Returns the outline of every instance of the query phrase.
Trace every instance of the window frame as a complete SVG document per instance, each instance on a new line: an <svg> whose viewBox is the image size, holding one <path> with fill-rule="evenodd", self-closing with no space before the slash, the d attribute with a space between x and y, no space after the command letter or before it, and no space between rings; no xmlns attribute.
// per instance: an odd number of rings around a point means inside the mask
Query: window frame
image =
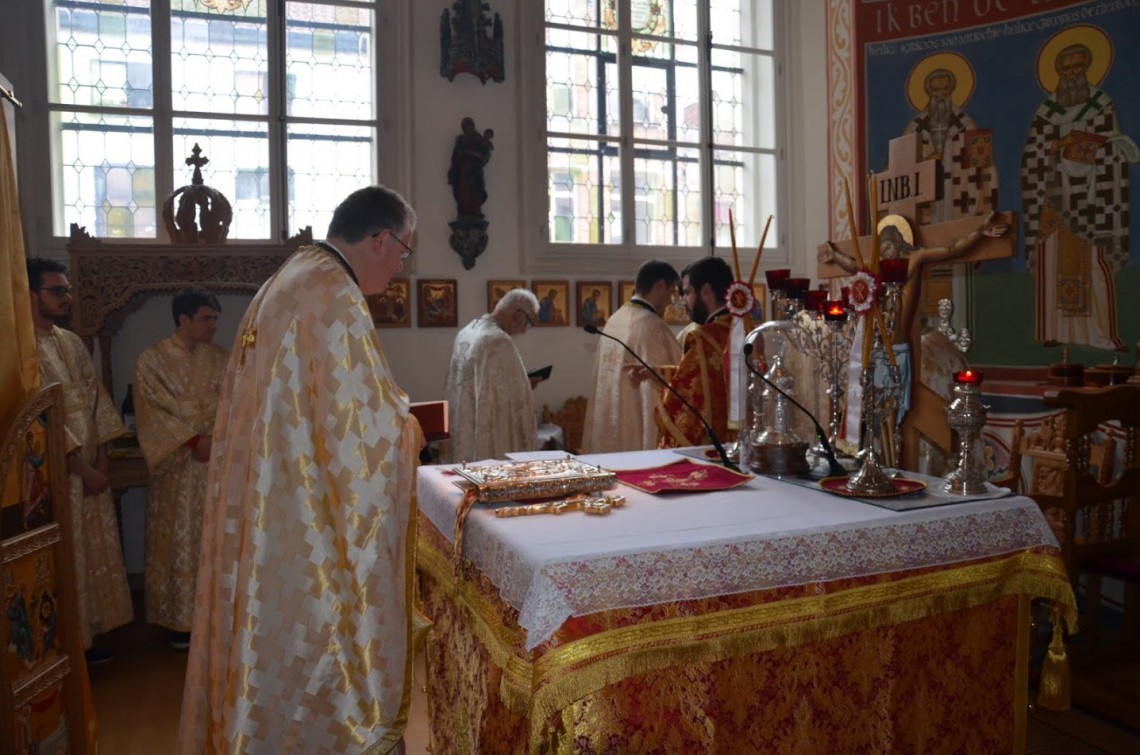
<svg viewBox="0 0 1140 755"><path fill-rule="evenodd" d="M554 197L548 193L549 167L547 159L545 2L520 3L520 59L519 106L522 140L520 146L520 262L523 272L548 273L577 269L604 274L629 274L648 258L664 259L679 267L708 254L731 257L731 246L713 244L714 201L710 201L711 159L707 136L712 126L707 107L710 85L707 58L699 63L702 106L700 143L694 147L702 152L702 245L692 246L637 244L632 187L627 191L631 199L622 215L622 243L569 243L551 241L549 210ZM786 61L792 50L792 11L784 0L772 0L773 98L776 108L773 156L776 161L775 199L778 233L776 238L769 237L763 258L765 264L790 264L789 228L795 217L788 203L794 179L788 175L788 141L793 110L789 100ZM638 36L623 29L618 33L618 77L628 81L633 59L629 43ZM623 124L632 122L633 100L631 88L623 85L618 92ZM632 128L624 128L619 141L624 166L631 166L634 158ZM740 249L742 266L748 266L756 249ZM629 15L629 0L618 0L621 14ZM655 147L653 139L638 139L639 147ZM707 40L706 23L702 18L698 35ZM670 145L660 145L666 149L676 149ZM623 181L623 189L633 181Z"/></svg>
<svg viewBox="0 0 1140 755"><path fill-rule="evenodd" d="M69 236L58 233L56 212L63 207L59 157L55 152L56 134L52 131L55 114L96 110L110 114L137 114L135 110L114 108L88 108L55 103L49 100L50 40L54 20L48 1L22 3L24 32L14 40L15 71L28 83L20 91L32 107L24 108L18 164L18 180L27 247L59 252ZM397 188L409 198L413 192L410 161L412 125L411 82L411 0L307 0L321 4L346 4L371 7L375 15L374 69L376 113L367 124L377 127L375 162L372 171L378 181ZM170 82L170 0L151 0L151 21L154 93L152 106L145 116L153 119L156 215L160 214L162 202L179 186L189 182L186 176L176 174L173 150L174 125L179 119L201 117L200 112L173 110L171 92L161 82ZM273 180L278 201L270 207L270 238L231 239L230 243L284 240L302 229L287 230L288 170L278 171ZM274 32L283 24L283 13L273 11L286 0L272 0L268 16L270 65L278 70L276 76L265 69L268 80L285 82L285 54L282 34ZM285 127L275 127L276 111L271 108L267 116L247 117L237 114L217 114L218 119L262 122L270 125L268 165L283 165ZM122 239L129 244L170 244L170 240L159 217L155 237ZM303 118L301 123L321 125L323 119ZM315 238L323 236L326 228L311 228Z"/></svg>

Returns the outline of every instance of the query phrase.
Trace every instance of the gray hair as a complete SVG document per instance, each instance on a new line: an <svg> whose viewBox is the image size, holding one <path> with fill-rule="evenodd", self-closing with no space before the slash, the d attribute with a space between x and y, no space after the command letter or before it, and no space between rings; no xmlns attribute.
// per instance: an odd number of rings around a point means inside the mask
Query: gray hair
<svg viewBox="0 0 1140 755"><path fill-rule="evenodd" d="M537 297L530 290L522 288L516 288L505 293L495 306L493 313L497 315L504 314L512 310L522 310L535 317L539 310L539 303Z"/></svg>

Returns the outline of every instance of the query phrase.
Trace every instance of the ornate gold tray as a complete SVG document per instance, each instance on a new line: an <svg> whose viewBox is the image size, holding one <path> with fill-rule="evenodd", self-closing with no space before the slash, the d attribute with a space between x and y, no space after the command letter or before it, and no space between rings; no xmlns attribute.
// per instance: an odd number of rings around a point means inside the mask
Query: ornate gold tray
<svg viewBox="0 0 1140 755"><path fill-rule="evenodd" d="M473 490L477 501L486 503L547 498L605 490L615 486L617 482L616 474L595 465L587 464L572 458L510 462L472 467L461 465L452 470L464 479L455 483L468 490Z"/></svg>

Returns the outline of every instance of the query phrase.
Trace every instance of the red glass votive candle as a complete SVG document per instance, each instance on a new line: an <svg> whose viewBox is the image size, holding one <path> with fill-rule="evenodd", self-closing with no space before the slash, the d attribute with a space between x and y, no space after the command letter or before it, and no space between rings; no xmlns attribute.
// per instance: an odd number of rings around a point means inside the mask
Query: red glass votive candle
<svg viewBox="0 0 1140 755"><path fill-rule="evenodd" d="M843 302L838 300L827 300L824 305L823 310L825 321L844 322L847 318L847 313Z"/></svg>
<svg viewBox="0 0 1140 755"><path fill-rule="evenodd" d="M850 286L845 286L840 288L840 304L845 307L848 307L850 302Z"/></svg>
<svg viewBox="0 0 1140 755"><path fill-rule="evenodd" d="M814 289L816 290L808 290L805 294L805 303L804 308L809 312L814 314L822 311L826 300L827 292L822 290Z"/></svg>
<svg viewBox="0 0 1140 755"><path fill-rule="evenodd" d="M785 282L785 295L790 298L803 300L810 285L810 278L787 278Z"/></svg>
<svg viewBox="0 0 1140 755"><path fill-rule="evenodd" d="M957 372L954 376L955 383L972 384L979 384L982 382L984 375L981 371L976 371L969 369Z"/></svg>
<svg viewBox="0 0 1140 755"><path fill-rule="evenodd" d="M765 274L769 290L773 292L784 291L786 282L790 276L790 269L775 269L765 271Z"/></svg>
<svg viewBox="0 0 1140 755"><path fill-rule="evenodd" d="M906 282L908 273L908 260L903 258L880 259L880 277L883 283L896 284L901 284Z"/></svg>

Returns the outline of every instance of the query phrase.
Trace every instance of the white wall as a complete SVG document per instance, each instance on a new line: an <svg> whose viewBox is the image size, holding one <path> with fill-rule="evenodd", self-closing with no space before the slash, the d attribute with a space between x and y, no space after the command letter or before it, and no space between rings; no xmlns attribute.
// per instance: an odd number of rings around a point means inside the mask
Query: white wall
<svg viewBox="0 0 1140 755"><path fill-rule="evenodd" d="M498 1L491 5L502 16L506 33L507 81L482 85L473 75L460 75L451 83L438 74L438 22L446 2L417 2L413 9L414 50L413 73L414 108L413 187L410 197L420 217L413 277L457 278L460 326L485 311L487 279L606 279L585 269L532 275L521 269L521 240L517 224L524 189L517 180L520 164L519 9L526 0ZM825 0L787 1L792 50L786 68L791 109L787 122L789 139L786 163L789 177L789 241L796 273L808 274L815 269L815 246L825 239L828 226L826 144ZM483 209L489 223L489 246L471 271L464 270L460 259L448 246L449 222L455 218L455 206L446 177L453 142L463 117L471 116L479 129L494 128L494 153L485 170L489 198ZM567 397L588 393L597 340L574 327L538 329L518 340L519 351L528 367L554 364L552 378L535 389L536 405L549 404L556 410ZM383 330L381 337L397 378L416 401L440 396L454 331L450 329ZM632 280L635 267L620 277Z"/></svg>

